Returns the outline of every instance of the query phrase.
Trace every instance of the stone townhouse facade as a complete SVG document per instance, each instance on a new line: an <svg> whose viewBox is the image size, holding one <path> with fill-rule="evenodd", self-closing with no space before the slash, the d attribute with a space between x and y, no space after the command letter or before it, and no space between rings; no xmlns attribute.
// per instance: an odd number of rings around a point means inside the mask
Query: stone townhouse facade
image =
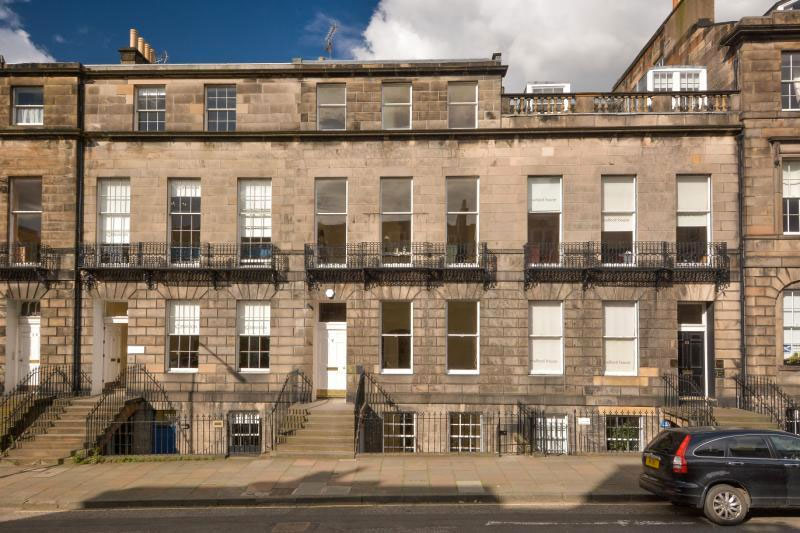
<svg viewBox="0 0 800 533"><path fill-rule="evenodd" d="M183 411L213 413L268 408L292 370L302 370L317 396L354 396L361 371L367 371L398 404L415 410L498 411L520 403L562 411L583 406L651 409L662 404L665 374L686 375L694 394L727 406L736 403L735 377L744 371L780 376L782 384L794 384L791 365L783 364L783 295L798 278L792 232L783 232L783 182L798 148L794 112L781 107L781 64L796 44L800 13L777 4L766 16L714 24L712 1L682 0L610 93L542 95L504 93L502 59L408 62L295 61L288 64L171 65L151 63L133 38L119 65L4 65L0 70L0 180L9 193L0 195L8 244L2 284L0 368L7 392L36 363L19 326L40 320L40 364L75 363L91 378L92 392L99 395L127 364L142 364ZM24 255L47 245L60 260L56 268ZM668 78L676 82L673 93L646 89ZM20 193L32 188L33 209L20 209Z"/></svg>

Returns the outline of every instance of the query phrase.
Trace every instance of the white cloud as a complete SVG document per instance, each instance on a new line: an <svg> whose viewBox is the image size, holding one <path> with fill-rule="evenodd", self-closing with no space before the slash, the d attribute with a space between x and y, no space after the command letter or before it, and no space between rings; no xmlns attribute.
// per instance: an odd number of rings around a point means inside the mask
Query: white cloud
<svg viewBox="0 0 800 533"><path fill-rule="evenodd" d="M504 63L510 65L504 84L509 92L521 91L525 81L573 82L573 90L608 90L670 12L672 4L669 0L509 0L499 3L495 0L460 0L456 2L439 2L428 0L381 0L363 34L363 42L353 47L351 54L358 59L489 58L493 52L502 52ZM730 20L745 15L761 15L773 4L774 0L717 0L717 20Z"/></svg>
<svg viewBox="0 0 800 533"><path fill-rule="evenodd" d="M53 36L53 40L57 43L62 44L66 42L66 40L62 35L58 34L54 34Z"/></svg>
<svg viewBox="0 0 800 533"><path fill-rule="evenodd" d="M0 53L8 63L43 62L51 62L56 61L43 46L38 45L32 41L30 35L22 26L21 19L11 7L13 0L0 0Z"/></svg>

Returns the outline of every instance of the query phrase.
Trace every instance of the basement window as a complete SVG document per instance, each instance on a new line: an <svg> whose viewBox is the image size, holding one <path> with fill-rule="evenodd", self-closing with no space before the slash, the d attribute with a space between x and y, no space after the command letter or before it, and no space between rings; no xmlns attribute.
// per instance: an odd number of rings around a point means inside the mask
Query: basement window
<svg viewBox="0 0 800 533"><path fill-rule="evenodd" d="M14 111L13 116L15 125L43 125L43 87L13 87L13 93Z"/></svg>
<svg viewBox="0 0 800 533"><path fill-rule="evenodd" d="M482 428L481 419L481 414L473 412L451 412L449 415L449 425L450 451L458 453L478 453L482 451L482 437L481 432Z"/></svg>
<svg viewBox="0 0 800 533"><path fill-rule="evenodd" d="M384 414L383 431L383 451L386 453L414 453L416 449L415 420L415 414L411 412L394 412Z"/></svg>
<svg viewBox="0 0 800 533"><path fill-rule="evenodd" d="M611 452L626 452L639 451L641 448L642 436L642 419L638 416L618 416L606 416L606 442L607 450Z"/></svg>

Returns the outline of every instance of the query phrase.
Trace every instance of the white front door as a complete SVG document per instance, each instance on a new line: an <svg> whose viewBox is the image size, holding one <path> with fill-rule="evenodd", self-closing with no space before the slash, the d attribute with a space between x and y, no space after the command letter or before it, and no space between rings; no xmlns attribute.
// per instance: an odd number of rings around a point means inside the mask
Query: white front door
<svg viewBox="0 0 800 533"><path fill-rule="evenodd" d="M30 316L28 317L20 317L17 335L17 381L18 383L26 377L28 373L38 368L40 364L40 317L36 316ZM38 380L30 383L37 384Z"/></svg>
<svg viewBox="0 0 800 533"><path fill-rule="evenodd" d="M346 391L347 344L346 323L342 322L325 322L319 324L319 335L320 357L319 362L320 372L318 373L319 381L318 389L327 394Z"/></svg>

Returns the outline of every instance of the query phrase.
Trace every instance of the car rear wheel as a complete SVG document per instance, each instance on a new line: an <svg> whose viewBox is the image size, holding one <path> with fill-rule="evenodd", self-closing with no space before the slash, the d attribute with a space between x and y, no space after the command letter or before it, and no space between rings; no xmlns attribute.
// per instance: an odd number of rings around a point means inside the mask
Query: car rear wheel
<svg viewBox="0 0 800 533"><path fill-rule="evenodd" d="M741 489L725 484L712 487L707 493L704 505L704 513L707 518L713 522L720 525L736 525L742 522L746 517L749 510L749 505L746 493Z"/></svg>

